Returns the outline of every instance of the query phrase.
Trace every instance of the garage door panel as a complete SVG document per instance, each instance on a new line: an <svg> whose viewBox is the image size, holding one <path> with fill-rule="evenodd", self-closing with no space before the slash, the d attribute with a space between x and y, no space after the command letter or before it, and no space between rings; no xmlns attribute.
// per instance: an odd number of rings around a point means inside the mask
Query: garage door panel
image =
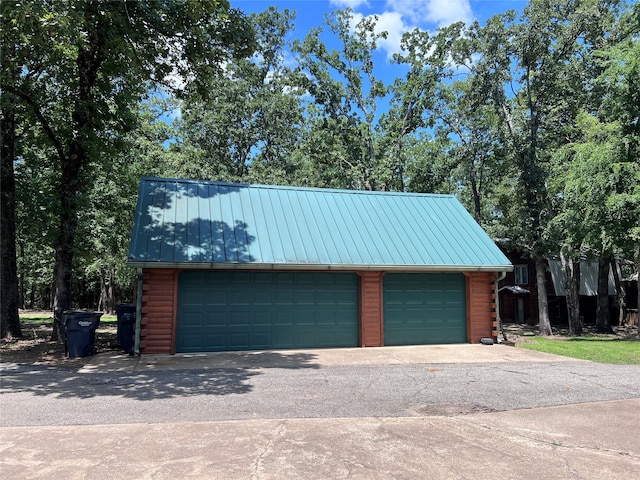
<svg viewBox="0 0 640 480"><path fill-rule="evenodd" d="M262 284L271 285L273 282L273 276L271 273L265 272L259 272L254 274L254 283L257 284Z"/></svg>
<svg viewBox="0 0 640 480"><path fill-rule="evenodd" d="M193 304L202 304L204 300L203 301L203 297L202 292L195 291L185 292L184 304L186 305Z"/></svg>
<svg viewBox="0 0 640 480"><path fill-rule="evenodd" d="M285 328L280 326L273 329L273 348L293 348L294 343L293 330L290 328Z"/></svg>
<svg viewBox="0 0 640 480"><path fill-rule="evenodd" d="M335 302L340 305L351 305L355 302L357 303L359 301L357 292L341 291L336 291L335 294Z"/></svg>
<svg viewBox="0 0 640 480"><path fill-rule="evenodd" d="M246 291L234 291L227 293L227 299L228 299L227 303L234 305L251 305L251 297L249 292L245 290Z"/></svg>
<svg viewBox="0 0 640 480"><path fill-rule="evenodd" d="M297 273L295 279L295 283L299 285L312 285L315 283L316 275L315 273L309 273Z"/></svg>
<svg viewBox="0 0 640 480"><path fill-rule="evenodd" d="M251 272L234 272L234 275L228 277L231 283L235 285L249 285L252 280L252 276Z"/></svg>
<svg viewBox="0 0 640 480"><path fill-rule="evenodd" d="M249 333L244 331L242 332L230 332L228 336L229 340L229 346L234 349L241 350L249 348L250 343L249 338Z"/></svg>
<svg viewBox="0 0 640 480"><path fill-rule="evenodd" d="M214 290L205 296L203 293L200 297L204 297L204 299L197 302L194 301L193 304L195 305L204 303L210 305L224 305L228 303L228 300L226 292L218 292Z"/></svg>
<svg viewBox="0 0 640 480"><path fill-rule="evenodd" d="M274 310L273 314L275 318L274 325L281 326L290 326L294 325L294 317L293 312Z"/></svg>
<svg viewBox="0 0 640 480"><path fill-rule="evenodd" d="M266 349L271 348L272 341L270 329L262 329L260 330L253 330L251 333L251 339L250 344L253 348L262 349Z"/></svg>
<svg viewBox="0 0 640 480"><path fill-rule="evenodd" d="M184 328L200 328L204 325L203 316L201 312L185 312L184 317Z"/></svg>
<svg viewBox="0 0 640 480"><path fill-rule="evenodd" d="M206 325L203 321L202 325L203 329L205 326L216 327L226 327L227 323L227 316L226 312L212 312L211 314L206 316L207 320ZM204 315L203 316L204 319Z"/></svg>
<svg viewBox="0 0 640 480"><path fill-rule="evenodd" d="M314 333L307 330L299 330L294 333L294 344L303 345L307 345L322 346L317 344Z"/></svg>
<svg viewBox="0 0 640 480"><path fill-rule="evenodd" d="M446 273L413 273L409 274L387 274L384 278L384 333L385 345L435 344L442 343L463 343L467 341L466 332L466 294L465 279L462 274Z"/></svg>
<svg viewBox="0 0 640 480"><path fill-rule="evenodd" d="M293 284L294 273L292 272L275 272L271 275L273 275L273 283L280 285Z"/></svg>
<svg viewBox="0 0 640 480"><path fill-rule="evenodd" d="M256 311L251 319L251 324L253 328L262 327L270 327L273 323L273 317L272 312L262 311Z"/></svg>
<svg viewBox="0 0 640 480"><path fill-rule="evenodd" d="M295 293L295 299L294 303L297 305L315 305L315 294L314 290L308 290Z"/></svg>
<svg viewBox="0 0 640 480"><path fill-rule="evenodd" d="M222 350L227 343L226 333L210 333L204 336L206 344L211 345L211 351L218 351ZM189 339L194 343L199 341L202 342L202 336L197 338Z"/></svg>
<svg viewBox="0 0 640 480"><path fill-rule="evenodd" d="M317 322L315 317L315 313L312 309L311 311L307 310L308 311L299 311L292 315L293 316L295 325L300 326L314 326Z"/></svg>
<svg viewBox="0 0 640 480"><path fill-rule="evenodd" d="M256 305L262 304L265 305L269 305L273 303L273 297L271 291L257 291L253 293L253 304Z"/></svg>
<svg viewBox="0 0 640 480"><path fill-rule="evenodd" d="M229 325L233 327L249 327L251 324L251 312L247 311L231 311L229 317Z"/></svg>
<svg viewBox="0 0 640 480"><path fill-rule="evenodd" d="M293 292L289 291L277 291L275 295L275 301L273 302L277 305L284 305L286 306L294 304L294 297Z"/></svg>
<svg viewBox="0 0 640 480"><path fill-rule="evenodd" d="M263 349L274 348L302 348L326 346L358 346L358 283L356 274L317 272L290 272L184 271L180 277L179 284L176 346L177 352Z"/></svg>

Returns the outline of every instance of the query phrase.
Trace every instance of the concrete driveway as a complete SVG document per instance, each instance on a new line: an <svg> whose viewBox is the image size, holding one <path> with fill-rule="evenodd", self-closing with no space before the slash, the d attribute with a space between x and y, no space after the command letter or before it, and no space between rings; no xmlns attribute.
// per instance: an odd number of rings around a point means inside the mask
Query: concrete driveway
<svg viewBox="0 0 640 480"><path fill-rule="evenodd" d="M640 478L640 366L602 365L502 346L460 345L448 346L261 352L221 354L129 357L122 355L97 355L80 373L3 365L0 402L0 477L4 479L173 479L177 478L262 479L530 479L615 479Z"/></svg>
<svg viewBox="0 0 640 480"><path fill-rule="evenodd" d="M316 366L359 365L436 364L541 363L575 362L580 360L497 344L493 345L469 344L456 344L454 345L432 345L387 347L293 350L200 353L167 355L144 355L140 357L130 357L118 354L106 354L96 355L80 372L139 371L232 368L290 368L296 365L312 364Z"/></svg>

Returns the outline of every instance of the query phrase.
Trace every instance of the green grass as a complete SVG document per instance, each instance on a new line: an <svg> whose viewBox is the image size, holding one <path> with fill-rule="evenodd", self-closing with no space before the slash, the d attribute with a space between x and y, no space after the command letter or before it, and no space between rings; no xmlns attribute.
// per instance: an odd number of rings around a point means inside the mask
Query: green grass
<svg viewBox="0 0 640 480"><path fill-rule="evenodd" d="M21 313L19 316L21 324L27 323L32 324L47 325L52 323L53 318L53 314L33 313ZM114 315L103 315L100 319L100 324L107 323L116 323L118 318Z"/></svg>
<svg viewBox="0 0 640 480"><path fill-rule="evenodd" d="M640 341L634 340L624 340L614 337L592 336L552 339L541 337L528 337L517 344L518 347L543 352L602 363L619 364L640 364Z"/></svg>

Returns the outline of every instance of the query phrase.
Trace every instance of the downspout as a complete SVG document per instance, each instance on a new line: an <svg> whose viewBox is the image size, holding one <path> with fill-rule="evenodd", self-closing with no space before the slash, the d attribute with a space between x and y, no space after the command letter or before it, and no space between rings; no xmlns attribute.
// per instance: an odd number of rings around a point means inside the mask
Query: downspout
<svg viewBox="0 0 640 480"><path fill-rule="evenodd" d="M138 283L137 286L136 313L135 335L134 340L134 355L139 356L140 354L141 321L142 311L142 304L143 282L143 275L142 268L137 268Z"/></svg>
<svg viewBox="0 0 640 480"><path fill-rule="evenodd" d="M495 299L496 309L496 318L498 331L497 342L500 343L507 340L505 336L502 328L502 324L500 314L499 289L499 282L503 280L506 276L506 272L502 270L494 282ZM500 339L500 335L501 333L504 339Z"/></svg>

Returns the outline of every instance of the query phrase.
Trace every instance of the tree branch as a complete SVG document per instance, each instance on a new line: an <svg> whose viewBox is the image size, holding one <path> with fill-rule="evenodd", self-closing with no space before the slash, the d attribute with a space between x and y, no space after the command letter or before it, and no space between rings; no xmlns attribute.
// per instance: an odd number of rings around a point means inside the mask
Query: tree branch
<svg viewBox="0 0 640 480"><path fill-rule="evenodd" d="M46 118L33 98L26 93L9 85L3 83L0 86L2 90L5 90L13 94L22 99L33 112L41 125L47 137L51 142L61 160L65 158L64 148L62 144L58 139L49 122Z"/></svg>

